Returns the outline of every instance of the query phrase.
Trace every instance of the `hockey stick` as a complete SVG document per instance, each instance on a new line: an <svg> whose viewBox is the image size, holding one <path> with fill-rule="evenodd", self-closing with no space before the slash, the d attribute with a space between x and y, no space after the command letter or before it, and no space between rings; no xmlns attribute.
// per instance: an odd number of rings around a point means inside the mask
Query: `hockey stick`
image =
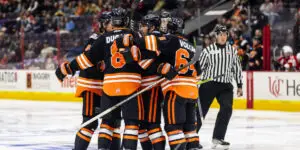
<svg viewBox="0 0 300 150"><path fill-rule="evenodd" d="M155 86L165 80L165 78L161 78L161 79L157 81L145 88L141 90L130 96L124 100L123 100L110 108L107 109L101 113L94 117L82 124L80 128L84 127L89 124L98 119L99 118L101 118L107 114L111 112L125 103L131 100L135 97L136 97L141 94ZM198 50L197 49L194 55L194 56L189 63L180 68L176 70L177 72L180 71L185 68L193 64L198 60L200 55L200 51Z"/></svg>
<svg viewBox="0 0 300 150"><path fill-rule="evenodd" d="M198 85L199 85L209 82L213 80L221 77L225 75L223 74L221 75L220 75L207 79L198 81L197 84Z"/></svg>
<svg viewBox="0 0 300 150"><path fill-rule="evenodd" d="M198 96L197 104L200 117L202 123L204 119L204 117L202 109L200 100L200 96ZM204 80L201 80L197 82L197 85L199 85L209 82L213 80L221 77L225 75L223 74L221 75L215 76L215 77Z"/></svg>
<svg viewBox="0 0 300 150"><path fill-rule="evenodd" d="M130 16L129 21L129 25L130 29L135 30L136 20L133 20L133 17L135 13L136 8L137 10L138 4L140 1L141 0L134 0L131 5L130 15L129 18Z"/></svg>
<svg viewBox="0 0 300 150"><path fill-rule="evenodd" d="M157 12L158 11L165 5L165 1L163 0L159 0L156 4L154 8L153 7L153 12Z"/></svg>

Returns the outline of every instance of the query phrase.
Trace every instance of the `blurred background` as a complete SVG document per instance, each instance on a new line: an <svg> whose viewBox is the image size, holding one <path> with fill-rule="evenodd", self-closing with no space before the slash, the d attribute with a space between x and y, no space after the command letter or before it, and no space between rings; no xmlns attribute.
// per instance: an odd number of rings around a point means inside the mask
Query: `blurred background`
<svg viewBox="0 0 300 150"><path fill-rule="evenodd" d="M159 10L164 10L174 12L185 19L186 23L186 34L191 40L196 37L198 47L204 47L215 41L212 31L216 23L227 25L230 30L230 43L235 45L238 51L242 64L244 70L250 70L299 71L299 65L297 59L297 54L300 50L300 0L187 0L143 0L138 2L136 10L139 14L145 14L149 11L155 10L158 4L162 4ZM127 8L130 12L133 0L61 0L57 1L51 0L0 0L0 69L39 69L54 70L58 63L66 59L66 53L70 51L81 51L84 44L91 34L98 31L97 17L104 11L112 9L114 7L120 7ZM298 60L300 59L300 54L298 54Z"/></svg>

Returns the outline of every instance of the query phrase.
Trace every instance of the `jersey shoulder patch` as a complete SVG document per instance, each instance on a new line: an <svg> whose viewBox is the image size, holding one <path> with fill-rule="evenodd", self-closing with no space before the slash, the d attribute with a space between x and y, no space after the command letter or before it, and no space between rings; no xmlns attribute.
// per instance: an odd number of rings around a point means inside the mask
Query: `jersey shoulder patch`
<svg viewBox="0 0 300 150"><path fill-rule="evenodd" d="M98 34L94 33L88 38L96 40L99 36Z"/></svg>

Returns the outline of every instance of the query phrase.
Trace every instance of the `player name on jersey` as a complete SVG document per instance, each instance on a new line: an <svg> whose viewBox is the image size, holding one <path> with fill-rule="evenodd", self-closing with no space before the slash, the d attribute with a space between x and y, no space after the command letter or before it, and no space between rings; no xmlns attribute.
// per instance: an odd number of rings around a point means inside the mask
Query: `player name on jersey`
<svg viewBox="0 0 300 150"><path fill-rule="evenodd" d="M114 35L106 37L106 42L107 44L111 43L116 39L124 35L125 34L117 34L115 35Z"/></svg>
<svg viewBox="0 0 300 150"><path fill-rule="evenodd" d="M194 47L187 42L183 40L180 39L179 42L180 42L180 46L184 48L192 51L193 52L195 52L196 51Z"/></svg>

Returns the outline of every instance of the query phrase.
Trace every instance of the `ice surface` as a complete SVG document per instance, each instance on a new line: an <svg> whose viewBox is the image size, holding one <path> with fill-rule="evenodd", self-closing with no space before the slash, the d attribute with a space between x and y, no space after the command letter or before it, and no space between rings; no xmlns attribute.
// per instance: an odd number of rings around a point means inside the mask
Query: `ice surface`
<svg viewBox="0 0 300 150"><path fill-rule="evenodd" d="M76 130L81 122L81 103L61 102L17 101L19 100L0 100L0 150L70 150L73 146ZM232 144L230 149L235 150L298 150L300 141L300 113L268 111L238 110L234 110L229 127L226 138ZM214 124L218 109L211 109L200 133L201 144L204 146L204 150L210 149L211 144L211 140ZM96 150L97 148L96 134L94 137L90 145L90 150Z"/></svg>

